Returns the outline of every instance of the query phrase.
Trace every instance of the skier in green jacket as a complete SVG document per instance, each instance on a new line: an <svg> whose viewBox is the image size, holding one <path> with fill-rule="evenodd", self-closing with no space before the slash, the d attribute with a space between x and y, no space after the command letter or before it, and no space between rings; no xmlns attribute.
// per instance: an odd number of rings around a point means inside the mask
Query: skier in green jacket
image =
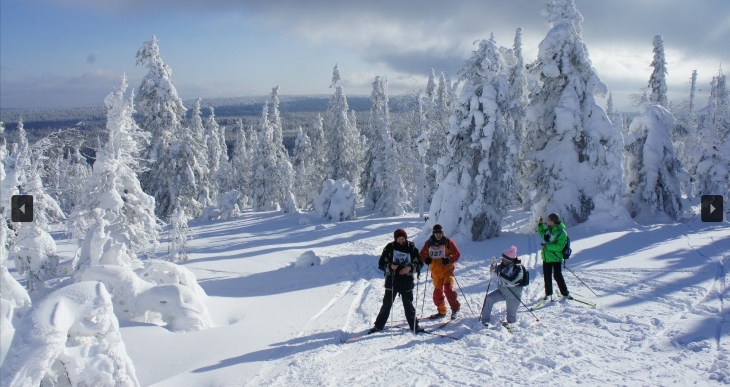
<svg viewBox="0 0 730 387"><path fill-rule="evenodd" d="M547 224L543 223L543 218L540 216L537 227L537 231L544 241L541 245L542 247L542 254L545 294L544 300L552 299L552 277L556 281L560 292L562 296L568 299L572 299L567 288L562 272L561 264L563 261L562 251L567 242L567 236L566 227L557 214L551 213L548 217Z"/></svg>

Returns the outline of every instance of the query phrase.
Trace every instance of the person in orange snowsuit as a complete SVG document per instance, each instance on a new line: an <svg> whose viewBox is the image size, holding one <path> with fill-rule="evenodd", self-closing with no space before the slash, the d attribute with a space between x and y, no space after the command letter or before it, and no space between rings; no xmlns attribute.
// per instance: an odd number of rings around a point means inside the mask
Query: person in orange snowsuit
<svg viewBox="0 0 730 387"><path fill-rule="evenodd" d="M433 296L433 301L437 309L437 313L430 316L429 319L440 319L446 317L446 302L447 300L451 310L451 319L457 319L460 308L460 304L457 298L457 294L453 287L455 281L454 276L455 263L460 257L460 253L455 243L444 235L442 226L438 224L433 226L432 235L425 243L420 252L420 256L422 261L429 266L434 287Z"/></svg>

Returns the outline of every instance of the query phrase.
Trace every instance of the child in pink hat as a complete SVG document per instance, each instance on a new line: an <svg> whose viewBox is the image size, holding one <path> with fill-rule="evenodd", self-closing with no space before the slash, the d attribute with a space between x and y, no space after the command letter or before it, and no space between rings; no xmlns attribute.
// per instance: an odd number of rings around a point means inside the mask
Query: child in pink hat
<svg viewBox="0 0 730 387"><path fill-rule="evenodd" d="M516 246L512 246L502 253L502 257L501 263L497 264L497 258L493 256L490 268L491 275L497 277L499 288L486 295L485 304L480 317L480 321L485 325L489 324L491 317L491 312L494 305L499 302L505 301L507 312L507 323L515 323L517 319L517 311L519 307L522 293L522 287L520 284L523 278L523 272L521 262L518 258Z"/></svg>

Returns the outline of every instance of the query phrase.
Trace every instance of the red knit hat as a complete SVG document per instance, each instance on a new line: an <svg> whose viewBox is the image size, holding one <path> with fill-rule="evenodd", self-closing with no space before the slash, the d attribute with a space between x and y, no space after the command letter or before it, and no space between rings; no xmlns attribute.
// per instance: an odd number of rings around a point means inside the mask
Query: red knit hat
<svg viewBox="0 0 730 387"><path fill-rule="evenodd" d="M397 239L402 236L403 237L407 238L407 234L405 230L399 228L394 231L394 239Z"/></svg>

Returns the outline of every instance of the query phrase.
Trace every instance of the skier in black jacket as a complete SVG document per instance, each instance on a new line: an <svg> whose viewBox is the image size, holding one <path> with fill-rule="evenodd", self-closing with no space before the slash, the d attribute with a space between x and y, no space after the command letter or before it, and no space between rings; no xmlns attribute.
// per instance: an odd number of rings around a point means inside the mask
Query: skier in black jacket
<svg viewBox="0 0 730 387"><path fill-rule="evenodd" d="M419 251L413 242L408 241L406 231L398 228L394 233L394 241L387 244L383 250L378 265L379 269L385 273L385 292L382 305L373 328L370 329L369 334L383 329L388 319L395 296L400 293L406 317L411 331L418 333L424 330L418 326L415 308L413 304L414 272L418 277L423 264L420 259Z"/></svg>

